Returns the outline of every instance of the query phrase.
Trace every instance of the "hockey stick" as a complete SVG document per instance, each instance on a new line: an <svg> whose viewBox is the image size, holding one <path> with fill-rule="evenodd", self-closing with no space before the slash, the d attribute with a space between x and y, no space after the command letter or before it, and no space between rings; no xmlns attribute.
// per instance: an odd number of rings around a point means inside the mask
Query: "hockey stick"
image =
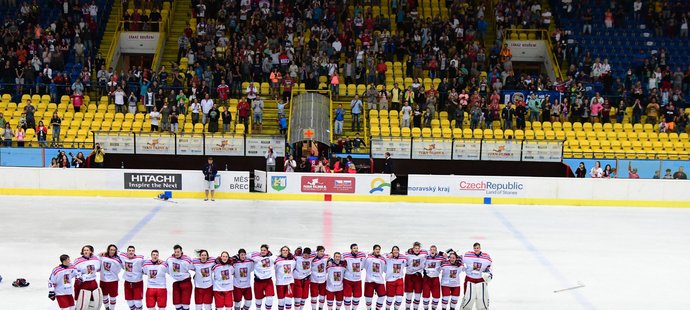
<svg viewBox="0 0 690 310"><path fill-rule="evenodd" d="M166 200L158 198L154 198L152 199L164 202L173 203L177 204L178 202L170 200Z"/></svg>
<svg viewBox="0 0 690 310"><path fill-rule="evenodd" d="M566 288L557 290L554 290L554 293L557 293L565 291L572 290L584 287L586 286L583 283L579 282L576 283L579 285L575 286Z"/></svg>

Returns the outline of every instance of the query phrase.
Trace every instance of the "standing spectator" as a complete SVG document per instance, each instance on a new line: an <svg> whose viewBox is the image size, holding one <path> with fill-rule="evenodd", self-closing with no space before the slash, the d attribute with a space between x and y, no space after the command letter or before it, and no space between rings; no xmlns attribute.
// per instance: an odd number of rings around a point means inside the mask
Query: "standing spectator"
<svg viewBox="0 0 690 310"><path fill-rule="evenodd" d="M635 101L633 105L633 112L632 123L635 124L640 123L641 121L642 114L644 110L644 108L642 107L640 99L635 99Z"/></svg>
<svg viewBox="0 0 690 310"><path fill-rule="evenodd" d="M288 128L287 119L285 115L286 114L279 114L278 125L279 123L279 131L281 135L286 135L287 130Z"/></svg>
<svg viewBox="0 0 690 310"><path fill-rule="evenodd" d="M77 91L75 91L71 97L75 113L80 111L80 108L83 104L83 99L84 97L81 92Z"/></svg>
<svg viewBox="0 0 690 310"><path fill-rule="evenodd" d="M51 122L52 132L52 142L53 146L58 146L60 141L61 123L61 119L58 115L57 112L54 112L50 122Z"/></svg>
<svg viewBox="0 0 690 310"><path fill-rule="evenodd" d="M269 145L267 150L264 156L266 159L266 171L270 172L274 172L275 171L276 163L276 157L273 148Z"/></svg>
<svg viewBox="0 0 690 310"><path fill-rule="evenodd" d="M351 102L350 107L351 105L352 121L352 130L355 131L360 131L360 114L362 113L362 109L363 105L361 100L359 99L359 95L355 95L354 99Z"/></svg>
<svg viewBox="0 0 690 310"><path fill-rule="evenodd" d="M92 162L94 163L93 167L98 168L103 168L104 166L104 159L105 153L103 149L101 147L99 143L96 143L95 148L89 156L91 157L92 155Z"/></svg>
<svg viewBox="0 0 690 310"><path fill-rule="evenodd" d="M75 168L86 168L86 160L83 153L81 152L77 152L79 153L75 156L71 156L72 154L73 153L69 153L69 154L72 158L71 165Z"/></svg>
<svg viewBox="0 0 690 310"><path fill-rule="evenodd" d="M247 101L251 104L257 97L258 91L255 85L254 84L252 81L246 89L246 97Z"/></svg>
<svg viewBox="0 0 690 310"><path fill-rule="evenodd" d="M377 105L377 100L378 92L375 85L374 84L370 84L370 86L367 90L364 95L367 99L367 103L370 110L378 110Z"/></svg>
<svg viewBox="0 0 690 310"><path fill-rule="evenodd" d="M384 160L383 173L386 174L393 174L393 162L391 158L391 156L389 152L386 152L384 155Z"/></svg>
<svg viewBox="0 0 690 310"><path fill-rule="evenodd" d="M15 135L17 143L17 147L21 147L22 149L24 146L24 142L26 134L25 129L20 125L19 127L18 125Z"/></svg>
<svg viewBox="0 0 690 310"><path fill-rule="evenodd" d="M193 98L191 103L190 108L192 115L192 124L195 125L199 122L199 116L201 108L201 106L198 102L196 98Z"/></svg>
<svg viewBox="0 0 690 310"><path fill-rule="evenodd" d="M39 147L47 147L46 139L47 137L47 128L44 124L43 121L39 121L39 125L36 129L36 133L39 145Z"/></svg>
<svg viewBox="0 0 690 310"><path fill-rule="evenodd" d="M167 102L164 102L163 106L160 111L160 116L161 126L160 130L163 131L167 131L169 126L169 119L171 110Z"/></svg>
<svg viewBox="0 0 690 310"><path fill-rule="evenodd" d="M185 55L187 50L190 43L190 42L186 35L182 34L178 39L178 51L177 62L179 63L181 58Z"/></svg>
<svg viewBox="0 0 690 310"><path fill-rule="evenodd" d="M600 121L599 117L603 108L604 99L601 97L599 93L596 93L594 97L590 100L590 105L589 105L591 120L592 124Z"/></svg>
<svg viewBox="0 0 690 310"><path fill-rule="evenodd" d="M339 78L337 72L334 72L330 80L331 91L334 95L337 101L338 99L339 101L339 83L340 85Z"/></svg>
<svg viewBox="0 0 690 310"><path fill-rule="evenodd" d="M584 162L580 162L577 169L575 173L577 178L585 178L587 171Z"/></svg>
<svg viewBox="0 0 690 310"><path fill-rule="evenodd" d="M648 124L653 124L651 125L657 124L660 108L659 104L657 103L655 99L651 99L653 100L647 105L646 109L646 113L647 117L646 122Z"/></svg>
<svg viewBox="0 0 690 310"><path fill-rule="evenodd" d="M34 112L35 114L35 107L32 105L31 100L27 100L27 104L24 108L24 112L26 115L26 120L28 129L29 128L35 128L36 126Z"/></svg>
<svg viewBox="0 0 690 310"><path fill-rule="evenodd" d="M177 133L179 124L178 121L179 121L177 113L175 108L173 107L172 111L171 109L170 119L169 124L170 122L170 131L173 133Z"/></svg>
<svg viewBox="0 0 690 310"><path fill-rule="evenodd" d="M413 127L417 128L421 128L422 114L423 114L419 105L420 104L415 104L414 110L413 113Z"/></svg>
<svg viewBox="0 0 690 310"><path fill-rule="evenodd" d="M223 124L223 133L229 132L230 131L230 127L232 120L232 113L230 113L227 106L223 106L223 111L221 114L221 116Z"/></svg>
<svg viewBox="0 0 690 310"><path fill-rule="evenodd" d="M202 124L206 125L207 121L208 123L209 112L214 105L214 103L212 99L210 99L208 92L202 100L200 105L202 114Z"/></svg>
<svg viewBox="0 0 690 310"><path fill-rule="evenodd" d="M338 108L335 111L335 117L334 134L337 135L342 135L342 132L345 115L345 109L343 109L342 104L338 104Z"/></svg>
<svg viewBox="0 0 690 310"><path fill-rule="evenodd" d="M510 70L512 67L512 63L511 61L512 57L512 53L507 44L504 44L499 54L500 60L503 65L504 70Z"/></svg>
<svg viewBox="0 0 690 310"><path fill-rule="evenodd" d="M624 119L625 113L627 106L624 99L621 99L617 108L616 113L616 123L622 124Z"/></svg>
<svg viewBox="0 0 690 310"><path fill-rule="evenodd" d="M246 97L244 97L239 101L237 109L239 117L238 118L238 119L240 123L244 124L246 130L247 128L248 130L248 119L251 108L248 102Z"/></svg>
<svg viewBox="0 0 690 310"><path fill-rule="evenodd" d="M287 172L295 172L295 168L297 167L297 164L295 160L294 159L293 155L289 155L287 159L285 160L284 165L284 171Z"/></svg>
<svg viewBox="0 0 690 310"><path fill-rule="evenodd" d="M215 178L218 172L217 166L213 163L213 159L214 158L210 157L207 159L207 163L204 167L202 171L204 175L205 185L205 197L204 201L208 201L209 197L209 191L210 193L211 201L214 201Z"/></svg>
<svg viewBox="0 0 690 310"><path fill-rule="evenodd" d="M404 128L409 128L410 126L410 121L412 112L412 108L409 106L408 102L404 102L404 104L402 108L401 109L401 127Z"/></svg>
<svg viewBox="0 0 690 310"><path fill-rule="evenodd" d="M598 161L596 161L595 164L594 168L593 166L590 172L590 176L593 178L602 178L603 176L603 170L601 167L601 163Z"/></svg>
<svg viewBox="0 0 690 310"><path fill-rule="evenodd" d="M254 117L253 120L254 120L253 127L255 129L257 125L260 132L262 129L262 123L263 117L264 103L261 97L257 97L252 103L252 109Z"/></svg>
<svg viewBox="0 0 690 310"><path fill-rule="evenodd" d="M217 92L219 100L221 104L221 105L225 105L228 103L229 93L230 88L229 87L226 83L225 79L221 79L221 83L217 86Z"/></svg>
<svg viewBox="0 0 690 310"><path fill-rule="evenodd" d="M271 72L269 77L270 83L271 95L273 95L274 99L277 99L278 97L279 92L282 79L282 75L281 74L278 70L277 68L273 68L272 72Z"/></svg>
<svg viewBox="0 0 690 310"><path fill-rule="evenodd" d="M214 103L211 109L208 114L208 129L207 127L208 132L213 133L214 133L218 132L219 126L219 120L221 116L221 112Z"/></svg>
<svg viewBox="0 0 690 310"><path fill-rule="evenodd" d="M144 104L146 111L146 113L151 113L152 110L155 105L155 94L153 93L153 89L150 87L148 87L145 94L143 96Z"/></svg>
<svg viewBox="0 0 690 310"><path fill-rule="evenodd" d="M149 117L151 121L151 131L155 132L159 131L159 122L161 118L161 114L155 106L154 106L152 110L149 114Z"/></svg>
<svg viewBox="0 0 690 310"><path fill-rule="evenodd" d="M512 129L513 129L513 116L515 115L515 111L512 106L510 102L508 102L503 109L501 115L502 113L503 123L503 130Z"/></svg>
<svg viewBox="0 0 690 310"><path fill-rule="evenodd" d="M128 99L128 105L129 113L132 114L136 114L138 101L133 91L131 92L130 93Z"/></svg>
<svg viewBox="0 0 690 310"><path fill-rule="evenodd" d="M115 91L110 95L114 97L114 101L116 109L116 113L124 113L125 111L124 107L126 94L123 90L121 86L118 86L116 91Z"/></svg>
<svg viewBox="0 0 690 310"><path fill-rule="evenodd" d="M591 7L589 7L586 12L582 15L581 19L582 19L583 26L582 35L587 34L591 35L592 31L592 25L593 15Z"/></svg>

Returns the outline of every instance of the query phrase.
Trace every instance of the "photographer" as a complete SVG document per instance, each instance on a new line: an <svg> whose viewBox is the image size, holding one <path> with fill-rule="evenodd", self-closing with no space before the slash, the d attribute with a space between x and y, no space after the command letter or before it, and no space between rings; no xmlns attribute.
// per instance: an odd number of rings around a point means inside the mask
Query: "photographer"
<svg viewBox="0 0 690 310"><path fill-rule="evenodd" d="M92 158L93 168L103 168L104 166L104 159L105 153L103 149L101 147L99 143L96 143L95 148L89 156L93 156Z"/></svg>
<svg viewBox="0 0 690 310"><path fill-rule="evenodd" d="M72 159L71 162L72 167L77 168L86 168L86 160L83 153L81 152L79 152L76 156L76 158L71 152L69 153L68 153Z"/></svg>
<svg viewBox="0 0 690 310"><path fill-rule="evenodd" d="M70 168L70 162L67 157L67 156L64 151L58 150L58 153L56 159L57 166L60 168Z"/></svg>

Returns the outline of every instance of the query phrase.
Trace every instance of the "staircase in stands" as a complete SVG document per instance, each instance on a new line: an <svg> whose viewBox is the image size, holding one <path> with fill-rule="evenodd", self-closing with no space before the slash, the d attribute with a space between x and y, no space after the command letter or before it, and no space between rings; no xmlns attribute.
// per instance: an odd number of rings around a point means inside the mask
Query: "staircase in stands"
<svg viewBox="0 0 690 310"><path fill-rule="evenodd" d="M122 1L113 1L113 6L111 10L108 18L108 22L105 29L98 51L104 58L108 56L109 49L114 39L115 40L119 40L115 36L117 32L118 25L121 18L122 10ZM110 60L106 60L106 67L108 66ZM101 69L100 68L96 68L96 71Z"/></svg>
<svg viewBox="0 0 690 310"><path fill-rule="evenodd" d="M191 0L182 0L175 4L174 16L172 16L172 26L165 45L161 63L163 65L170 71L171 63L178 63L177 54L178 56L178 44L177 42L180 35L183 34L186 25L192 17Z"/></svg>

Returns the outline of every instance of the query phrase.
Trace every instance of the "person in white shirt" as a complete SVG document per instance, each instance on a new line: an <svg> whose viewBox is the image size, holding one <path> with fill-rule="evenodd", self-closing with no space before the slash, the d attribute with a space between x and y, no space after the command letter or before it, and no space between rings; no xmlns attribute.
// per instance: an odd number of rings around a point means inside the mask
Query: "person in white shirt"
<svg viewBox="0 0 690 310"><path fill-rule="evenodd" d="M199 113L201 109L201 105L199 103L196 99L194 99L191 104L190 108L192 112L192 124L194 125L199 122Z"/></svg>
<svg viewBox="0 0 690 310"><path fill-rule="evenodd" d="M401 126L402 128L406 127L410 128L410 122L412 110L412 106L411 108L406 100L401 110L402 118Z"/></svg>
<svg viewBox="0 0 690 310"><path fill-rule="evenodd" d="M601 167L601 163L598 161L596 161L595 164L594 168L593 166L590 172L590 176L593 178L601 178L603 175L603 171Z"/></svg>
<svg viewBox="0 0 690 310"><path fill-rule="evenodd" d="M294 172L296 167L296 162L294 159L293 155L289 155L288 159L285 160L284 167L285 172Z"/></svg>
<svg viewBox="0 0 690 310"><path fill-rule="evenodd" d="M246 88L246 92L247 98L250 104L257 98L258 91L253 82Z"/></svg>
<svg viewBox="0 0 690 310"><path fill-rule="evenodd" d="M119 85L117 89L117 90L112 93L112 94L114 98L116 109L116 113L125 113L125 109L124 107L126 94L125 93Z"/></svg>
<svg viewBox="0 0 690 310"><path fill-rule="evenodd" d="M253 117L254 122L253 127L256 127L258 124L258 129L262 131L262 121L263 117L264 103L261 97L256 97L256 98L252 103L251 101L251 106L253 111L254 119Z"/></svg>
<svg viewBox="0 0 690 310"><path fill-rule="evenodd" d="M212 108L214 103L213 100L209 98L209 94L206 94L204 99L201 100L202 118L202 124L206 125L205 124L208 122L208 116L209 112Z"/></svg>
<svg viewBox="0 0 690 310"><path fill-rule="evenodd" d="M149 115L149 117L151 121L151 131L155 131L155 132L159 131L159 122L161 118L161 114L158 111L157 107L154 106L152 111Z"/></svg>

